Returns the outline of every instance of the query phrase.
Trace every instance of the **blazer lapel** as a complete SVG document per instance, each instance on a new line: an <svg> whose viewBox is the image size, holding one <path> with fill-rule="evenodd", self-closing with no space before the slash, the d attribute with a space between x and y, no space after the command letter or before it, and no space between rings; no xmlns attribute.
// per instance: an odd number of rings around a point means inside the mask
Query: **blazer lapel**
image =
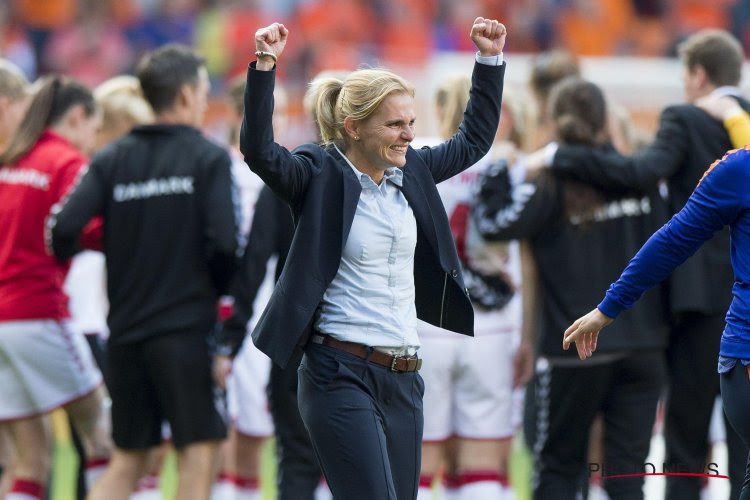
<svg viewBox="0 0 750 500"><path fill-rule="evenodd" d="M354 172L346 160L336 148L331 147L328 152L335 158L341 170L342 176L342 231L341 248L342 252L348 237L356 210L357 205L361 192L361 185Z"/></svg>
<svg viewBox="0 0 750 500"><path fill-rule="evenodd" d="M427 197L417 177L410 170L409 166L403 169L404 173L402 192L407 200L414 214L418 225L435 251L435 255L440 255L435 224L430 208Z"/></svg>

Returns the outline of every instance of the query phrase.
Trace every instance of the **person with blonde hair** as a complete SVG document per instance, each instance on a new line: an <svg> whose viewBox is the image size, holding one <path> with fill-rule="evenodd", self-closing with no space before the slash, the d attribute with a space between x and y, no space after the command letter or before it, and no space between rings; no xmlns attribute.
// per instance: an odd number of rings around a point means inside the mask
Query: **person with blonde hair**
<svg viewBox="0 0 750 500"><path fill-rule="evenodd" d="M424 322L418 322L420 350L426 362L422 372L426 387L424 399L425 417L419 499L433 498L435 482L443 468L441 487L448 498L500 499L511 493L507 473L510 445L521 410L515 405L513 367L521 330L521 266L518 242L489 243L482 241L469 219L470 207L481 174L493 162L514 163L524 138L524 120L519 116L520 104L511 99L506 89L503 99L502 118L490 153L470 168L438 185L438 191L447 214L474 310L475 339L460 337ZM468 75L456 74L445 78L436 91L435 100L441 140L446 140L458 131L469 96L471 82Z"/></svg>
<svg viewBox="0 0 750 500"><path fill-rule="evenodd" d="M385 499L417 497L423 420L422 409L423 382L418 373L422 360L415 355L420 344L416 331L416 317L457 332L473 335L473 316L447 220L435 185L461 172L482 158L490 148L499 121L504 70L502 55L507 30L500 22L478 17L469 33L478 50L471 95L463 123L454 137L437 147L415 150L409 146L414 138L414 87L401 77L383 69L355 70L343 80L329 78L314 82L316 120L320 128L322 144L305 144L291 152L275 143L271 123L275 66L284 51L289 31L278 22L255 32L257 62L249 64L240 147L249 166L291 207L296 225L295 234L283 272L271 298L252 335L254 343L276 363L285 367L298 344L306 350L299 368L299 409L334 498Z"/></svg>
<svg viewBox="0 0 750 500"><path fill-rule="evenodd" d="M154 114L150 105L144 96L137 77L130 75L120 75L107 80L94 89L94 97L102 111L102 125L97 132L96 149L100 149L106 145L123 136L135 126L152 123L154 119Z"/></svg>
<svg viewBox="0 0 750 500"><path fill-rule="evenodd" d="M29 101L29 86L28 82L20 69L7 59L0 58L0 152L2 152L12 136L23 117L25 111Z"/></svg>

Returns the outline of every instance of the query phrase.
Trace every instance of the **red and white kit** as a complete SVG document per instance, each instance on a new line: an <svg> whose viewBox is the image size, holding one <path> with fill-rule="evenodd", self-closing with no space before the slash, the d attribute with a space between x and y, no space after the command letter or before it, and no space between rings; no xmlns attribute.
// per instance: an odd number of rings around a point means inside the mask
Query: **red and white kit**
<svg viewBox="0 0 750 500"><path fill-rule="evenodd" d="M90 393L101 383L102 378L82 334L73 332L68 325L69 314L67 297L63 291L63 285L69 265L54 258L45 247L45 226L53 207L69 192L88 160L66 140L50 131L46 131L31 151L15 165L0 167L0 225L3 235L0 239L0 355L4 360L0 367L0 420L16 419L43 413ZM95 232L88 230L86 238L94 238Z"/></svg>
<svg viewBox="0 0 750 500"><path fill-rule="evenodd" d="M520 340L522 307L520 291L521 271L519 246L517 242L484 244L473 229L469 215L470 202L481 175L488 163L488 157L462 173L437 185L451 224L460 258L473 269L488 275L501 275L511 288L512 298L498 309L474 307L476 337L472 338L446 331L420 321L417 326L421 344L419 354L424 360L421 374L425 380L424 411L424 441L441 441L453 436L469 439L504 439L514 434L520 408L512 386L512 360Z"/></svg>

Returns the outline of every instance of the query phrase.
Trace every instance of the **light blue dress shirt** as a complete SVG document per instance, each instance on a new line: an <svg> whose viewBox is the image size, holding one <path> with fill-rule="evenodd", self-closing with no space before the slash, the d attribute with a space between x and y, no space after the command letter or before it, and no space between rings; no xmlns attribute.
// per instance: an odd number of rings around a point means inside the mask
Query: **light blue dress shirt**
<svg viewBox="0 0 750 500"><path fill-rule="evenodd" d="M362 188L349 235L345 244L339 269L324 295L316 319L315 326L317 330L339 340L358 343L404 354L414 352L419 345L416 327L415 289L413 268L417 234L416 220L411 208L402 193L403 171L395 166L386 170L382 181L378 186L369 175L360 172L337 147L338 153L344 157L359 180Z"/></svg>

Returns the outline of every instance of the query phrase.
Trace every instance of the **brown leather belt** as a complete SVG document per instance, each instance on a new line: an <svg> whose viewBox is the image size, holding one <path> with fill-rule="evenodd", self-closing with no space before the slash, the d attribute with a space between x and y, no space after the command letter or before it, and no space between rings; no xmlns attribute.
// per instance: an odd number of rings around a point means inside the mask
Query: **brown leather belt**
<svg viewBox="0 0 750 500"><path fill-rule="evenodd" d="M394 356L366 346L362 344L337 340L327 335L317 333L313 333L310 338L311 342L324 345L330 347L349 353L355 356L385 367L394 372L414 372L420 370L423 360L415 356Z"/></svg>

